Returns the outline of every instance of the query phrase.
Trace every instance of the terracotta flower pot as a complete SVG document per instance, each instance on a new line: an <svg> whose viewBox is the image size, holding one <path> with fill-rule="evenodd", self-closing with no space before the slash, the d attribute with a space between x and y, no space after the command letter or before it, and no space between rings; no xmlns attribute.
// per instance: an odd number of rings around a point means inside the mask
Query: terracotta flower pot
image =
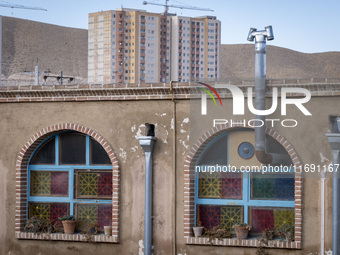
<svg viewBox="0 0 340 255"><path fill-rule="evenodd" d="M110 236L112 235L112 226L104 226L104 229L105 235Z"/></svg>
<svg viewBox="0 0 340 255"><path fill-rule="evenodd" d="M62 221L64 230L64 233L69 234L73 234L75 230L76 222L77 221Z"/></svg>
<svg viewBox="0 0 340 255"><path fill-rule="evenodd" d="M193 227L194 236L197 237L203 236L202 235L204 227L200 226L198 227Z"/></svg>
<svg viewBox="0 0 340 255"><path fill-rule="evenodd" d="M246 239L248 237L249 229L248 227L242 226L236 226L234 227L235 229L236 234L237 238L238 239Z"/></svg>

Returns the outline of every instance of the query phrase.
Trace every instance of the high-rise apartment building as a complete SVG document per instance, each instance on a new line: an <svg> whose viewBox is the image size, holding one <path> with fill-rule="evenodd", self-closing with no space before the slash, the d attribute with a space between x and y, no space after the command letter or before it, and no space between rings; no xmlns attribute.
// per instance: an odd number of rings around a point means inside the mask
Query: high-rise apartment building
<svg viewBox="0 0 340 255"><path fill-rule="evenodd" d="M88 83L147 83L168 82L172 80L182 82L219 79L220 75L221 23L214 16L206 16L193 18L189 17L182 17L171 14L166 15L147 12L143 10L129 9L123 8L110 11L106 11L89 14L88 49Z"/></svg>

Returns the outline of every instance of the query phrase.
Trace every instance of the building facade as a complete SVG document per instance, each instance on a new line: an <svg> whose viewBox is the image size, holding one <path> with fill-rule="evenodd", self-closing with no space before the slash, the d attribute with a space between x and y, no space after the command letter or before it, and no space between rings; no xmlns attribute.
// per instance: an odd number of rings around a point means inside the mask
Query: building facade
<svg viewBox="0 0 340 255"><path fill-rule="evenodd" d="M232 176L197 176L196 167L213 163L224 164L228 163L239 169L243 166L261 166L253 154L239 149L241 144L254 145L254 128L247 122L255 117L248 111L242 118L247 121L211 127L215 117L213 100L208 100L208 112L205 121L197 122L190 111L201 108L197 98L200 93L194 94L187 83L175 84L172 88L160 83L142 85L132 88L128 84L90 85L12 87L2 87L0 91L1 140L0 155L0 205L0 254L46 254L53 255L69 253L89 254L93 253L144 254L144 202L145 154L138 141L137 137L145 134L145 123L155 123L155 144L153 156L153 227L152 242L154 254L254 254L260 246L258 238L266 228L272 229L284 223L293 225L295 234L293 240L281 240L277 235L264 246L272 254L317 254L332 247L332 185L331 172L323 176L317 172L308 177L298 172L288 172L285 178L259 179L247 173L237 173ZM267 138L279 152L290 156L292 167L328 166L332 159L332 151L326 136L329 131L329 116L339 114L340 79L267 80L268 90L267 99L271 100L271 88L301 87L310 91L312 98L305 106L313 115L305 117L297 107L289 104L286 118L296 117L299 124L295 127L285 127L278 122L273 126L267 125ZM35 233L26 228L27 219L33 215L53 221L63 214L74 214L79 223L96 224L100 229L99 233L91 235L87 232L83 233L80 224L76 234L65 234L59 231ZM207 237L194 237L192 229L199 221L208 228L221 224L230 228L234 220L245 221L253 227L248 239L240 240L234 236L211 240ZM232 114L233 100L231 94L218 88L223 104L225 119L237 118ZM244 94L254 86L254 81L237 81ZM112 235L106 237L102 232L102 226L112 225ZM267 117L273 119L280 119L280 110Z"/></svg>
<svg viewBox="0 0 340 255"><path fill-rule="evenodd" d="M175 81L184 82L202 80L218 80L220 75L221 22L212 16L197 17L197 18L151 13L142 10L128 9L124 8L110 11L106 11L89 14L88 59L88 80L89 84L96 83L151 83Z"/></svg>

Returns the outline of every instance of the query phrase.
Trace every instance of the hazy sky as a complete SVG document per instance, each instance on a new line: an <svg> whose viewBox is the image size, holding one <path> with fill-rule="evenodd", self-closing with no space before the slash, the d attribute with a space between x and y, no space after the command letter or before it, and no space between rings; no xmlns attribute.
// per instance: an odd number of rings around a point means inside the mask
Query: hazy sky
<svg viewBox="0 0 340 255"><path fill-rule="evenodd" d="M216 16L222 23L222 44L236 44L247 43L246 38L250 27L254 27L261 30L268 25L273 25L275 39L267 44L288 48L302 52L309 53L332 51L340 51L340 35L338 26L340 23L339 12L340 14L340 0L251 0L212 0L208 1L198 0L170 0L169 3L174 5L183 4L205 8L211 8L215 12L198 11L194 11L182 9L170 8L170 12L185 16L196 16L211 15ZM0 1L0 5L5 3L31 6L42 7L48 10L48 12L0 7L0 15L32 20L64 26L87 29L88 13L107 10L113 10L122 6L128 8L144 9L150 12L154 12L159 13L164 11L163 6L143 5L143 0L67 0L9 0L7 1ZM164 4L165 0L152 0L148 2Z"/></svg>

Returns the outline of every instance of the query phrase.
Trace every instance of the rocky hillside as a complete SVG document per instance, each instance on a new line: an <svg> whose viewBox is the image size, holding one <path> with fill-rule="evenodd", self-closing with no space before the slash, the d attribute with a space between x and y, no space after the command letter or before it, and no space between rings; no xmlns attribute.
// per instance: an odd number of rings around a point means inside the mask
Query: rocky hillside
<svg viewBox="0 0 340 255"><path fill-rule="evenodd" d="M313 78L340 77L340 52L331 52L307 54L284 48L267 45L267 78ZM254 74L255 53L254 44L240 44L236 45L222 45L221 56L222 79L253 78Z"/></svg>
<svg viewBox="0 0 340 255"><path fill-rule="evenodd" d="M76 82L86 83L87 79L87 30L64 27L32 21L8 17L3 17L2 72L2 79L11 79L10 85L22 85L22 80L26 80L31 85L33 81L33 75L24 73L24 71L33 71L37 59L39 59L40 71L50 70L54 74L58 74L62 69L64 75L77 77ZM283 48L267 45L267 78L315 78L340 77L340 52L329 52L323 53L307 54ZM221 55L221 61L222 79L246 79L254 77L254 44L240 44L238 45L222 45Z"/></svg>
<svg viewBox="0 0 340 255"><path fill-rule="evenodd" d="M87 30L64 27L49 24L3 16L2 21L3 25L2 36L2 79L7 78L14 74L14 77L18 77L18 73L25 71L33 71L38 58L39 62L40 71L45 71L50 70L53 74L57 74L62 70L64 75L87 78Z"/></svg>

